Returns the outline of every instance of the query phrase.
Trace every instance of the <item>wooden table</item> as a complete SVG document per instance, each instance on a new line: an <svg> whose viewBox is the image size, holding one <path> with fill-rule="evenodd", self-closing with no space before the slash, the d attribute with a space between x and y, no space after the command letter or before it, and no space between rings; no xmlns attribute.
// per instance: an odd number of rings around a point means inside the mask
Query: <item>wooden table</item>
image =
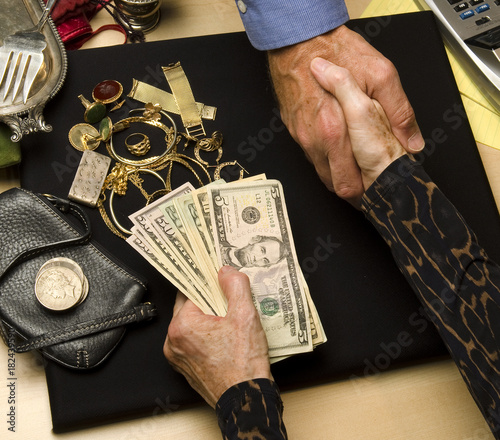
<svg viewBox="0 0 500 440"><path fill-rule="evenodd" d="M342 381L284 393L285 421L290 439L328 439L357 440L361 438L388 440L402 439L407 440L492 440L492 436L452 361L442 360L383 373L376 376ZM213 410L207 406L165 412L138 419L61 435L52 434L50 411L44 372L36 355L31 353L15 355L15 371L17 379L15 389L16 407L15 411L16 433L8 432L9 407L8 354L5 345L0 346L0 437L27 440L67 439L72 440L96 438L117 440L186 439L220 440L221 436ZM239 31L243 28L233 0L163 0L161 22L159 27L147 36L148 41ZM500 151L482 145L478 147L498 204L500 198ZM86 48L122 43L123 38L119 33L105 31L86 44ZM19 184L17 168L0 169L0 192ZM352 18L360 17L370 0L346 0ZM92 22L94 29L109 22L109 16L102 11Z"/></svg>

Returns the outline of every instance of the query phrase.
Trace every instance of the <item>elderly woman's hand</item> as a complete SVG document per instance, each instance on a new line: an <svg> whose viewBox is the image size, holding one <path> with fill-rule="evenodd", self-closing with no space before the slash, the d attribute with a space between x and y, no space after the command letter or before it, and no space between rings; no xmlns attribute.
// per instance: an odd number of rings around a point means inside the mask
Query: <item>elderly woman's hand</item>
<svg viewBox="0 0 500 440"><path fill-rule="evenodd" d="M314 58L311 63L311 71L318 82L323 88L334 96L339 103L342 110L353 154L361 173L364 190L366 190L387 166L395 160L406 153L403 147L391 130L391 126L380 104L375 100L366 95L360 88L352 75L349 71L321 58Z"/></svg>
<svg viewBox="0 0 500 440"><path fill-rule="evenodd" d="M206 315L195 305L179 292L174 307L173 317L168 330L168 334L164 346L164 354L174 368L185 376L190 385L214 408L222 393L230 387L244 381L259 378L272 379L268 355L267 339L251 296L249 280L246 275L229 266L223 266L219 272L219 283L228 300L228 310L225 317Z"/></svg>

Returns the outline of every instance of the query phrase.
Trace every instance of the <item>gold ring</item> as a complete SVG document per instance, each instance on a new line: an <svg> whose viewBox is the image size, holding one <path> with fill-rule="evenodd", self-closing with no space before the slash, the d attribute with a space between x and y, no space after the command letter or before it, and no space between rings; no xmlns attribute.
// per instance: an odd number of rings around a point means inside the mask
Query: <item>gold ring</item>
<svg viewBox="0 0 500 440"><path fill-rule="evenodd" d="M129 127L131 123L140 122L157 127L165 132L165 140L167 143L167 149L160 155L149 158L136 161L127 159L117 154L113 145L113 136L110 136L109 141L105 144L111 157L115 160L122 163L136 167L143 167L154 164L165 157L173 148L175 144L177 136L177 128L175 122L168 114L164 113L164 114L170 121L172 125L172 129L166 125L158 121L145 118L146 117L134 116L123 119L113 125L113 133L117 132Z"/></svg>
<svg viewBox="0 0 500 440"><path fill-rule="evenodd" d="M143 156L151 149L151 144L149 138L146 134L140 133L133 133L128 136L125 140L125 144L129 152L137 156ZM139 142L133 144L129 143L129 139L133 137L138 137L136 136L140 137Z"/></svg>

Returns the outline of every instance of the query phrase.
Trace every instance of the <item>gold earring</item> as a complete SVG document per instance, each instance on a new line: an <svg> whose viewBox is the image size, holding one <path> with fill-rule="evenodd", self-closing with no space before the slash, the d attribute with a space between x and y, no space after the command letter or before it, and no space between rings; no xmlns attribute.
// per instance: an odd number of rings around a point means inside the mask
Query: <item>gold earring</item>
<svg viewBox="0 0 500 440"><path fill-rule="evenodd" d="M220 178L220 173L222 169L226 166L234 165L238 165L240 167L239 178L240 179L242 179L245 173L248 174L248 172L243 168L239 162L235 160L236 161L225 162L216 166L214 173L214 180L219 180Z"/></svg>

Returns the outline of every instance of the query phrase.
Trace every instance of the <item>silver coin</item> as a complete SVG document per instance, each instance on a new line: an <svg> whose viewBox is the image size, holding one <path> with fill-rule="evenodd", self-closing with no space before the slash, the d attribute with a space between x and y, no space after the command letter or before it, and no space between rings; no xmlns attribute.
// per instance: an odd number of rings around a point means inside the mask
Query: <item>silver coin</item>
<svg viewBox="0 0 500 440"><path fill-rule="evenodd" d="M80 301L83 291L83 285L77 273L69 268L63 267L53 267L43 271L37 279L35 285L35 294L39 302L45 307L51 310L57 311L61 311L69 309L76 305Z"/></svg>
<svg viewBox="0 0 500 440"><path fill-rule="evenodd" d="M77 306L81 304L87 297L89 292L89 285L87 277L84 276L84 281L82 287L82 294L80 298L80 299L76 305Z"/></svg>
<svg viewBox="0 0 500 440"><path fill-rule="evenodd" d="M45 262L40 268L37 275L37 279L44 271L50 268L58 267L62 267L67 268L73 271L77 274L80 279L82 284L84 279L84 274L80 266L74 261L68 258L64 257L56 257L58 258L53 258Z"/></svg>
<svg viewBox="0 0 500 440"><path fill-rule="evenodd" d="M45 307L51 310L58 311L62 311L67 310L81 303L86 297L88 293L88 282L80 266L71 259L63 257L60 257L49 260L41 266L37 275L35 283L35 294L39 302Z"/></svg>

